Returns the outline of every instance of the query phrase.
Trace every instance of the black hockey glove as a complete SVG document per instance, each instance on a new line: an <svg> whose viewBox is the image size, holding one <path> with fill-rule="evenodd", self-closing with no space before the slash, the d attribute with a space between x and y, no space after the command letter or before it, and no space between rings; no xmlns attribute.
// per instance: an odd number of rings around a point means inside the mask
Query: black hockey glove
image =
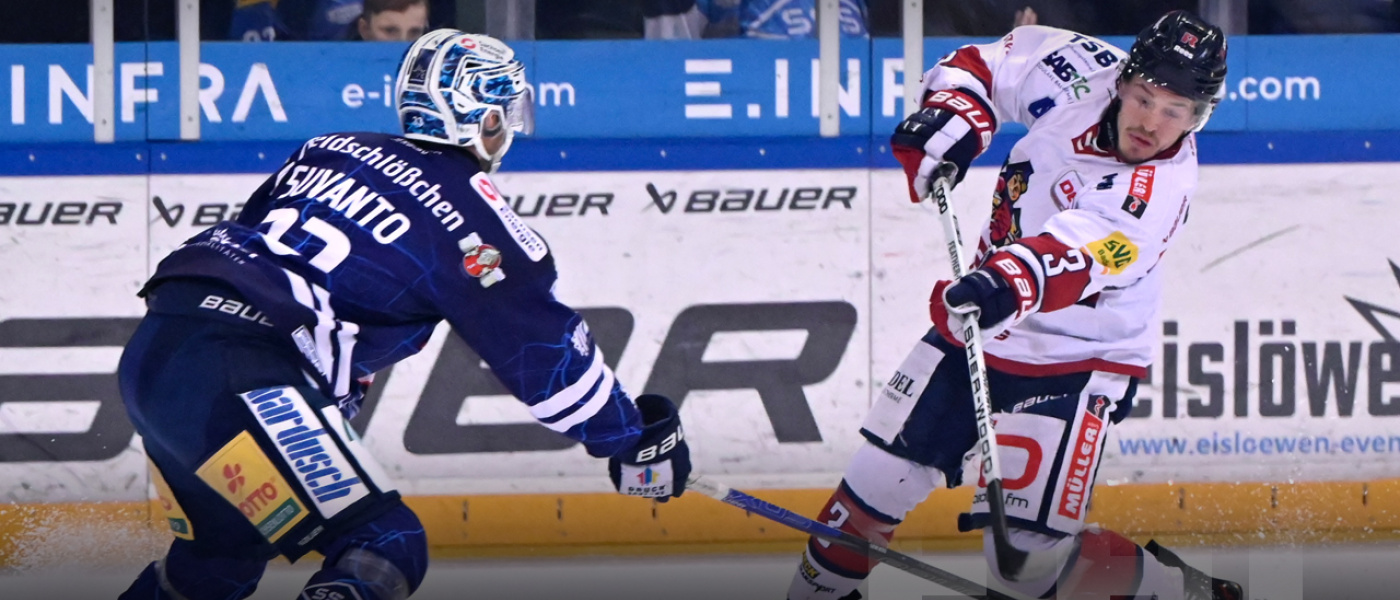
<svg viewBox="0 0 1400 600"><path fill-rule="evenodd" d="M978 311L977 323L986 335L993 336L998 335L1029 313L1039 308L1040 289L1037 281L1026 263L1010 252L1001 251L991 255L984 265L943 288L942 295L943 304L950 316L964 317L974 309ZM957 324L949 322L949 330L957 330Z"/></svg>
<svg viewBox="0 0 1400 600"><path fill-rule="evenodd" d="M1005 279L995 272L984 269L978 269L957 280L944 291L944 300L950 312L964 315L972 310L978 310L978 325L985 330L1004 320L1016 311L1018 301Z"/></svg>
<svg viewBox="0 0 1400 600"><path fill-rule="evenodd" d="M916 203L927 197L931 187L936 166L943 161L951 162L958 167L953 184L961 182L973 160L985 150L995 129L995 121L990 109L971 91L959 88L930 93L920 110L912 114L899 124L891 138L892 152L904 169L910 185L911 200Z"/></svg>
<svg viewBox="0 0 1400 600"><path fill-rule="evenodd" d="M648 497L663 502L683 494L691 469L690 455L677 410L673 402L664 396L649 394L634 399L645 425L638 443L633 447L609 458L609 475L618 492L625 495Z"/></svg>

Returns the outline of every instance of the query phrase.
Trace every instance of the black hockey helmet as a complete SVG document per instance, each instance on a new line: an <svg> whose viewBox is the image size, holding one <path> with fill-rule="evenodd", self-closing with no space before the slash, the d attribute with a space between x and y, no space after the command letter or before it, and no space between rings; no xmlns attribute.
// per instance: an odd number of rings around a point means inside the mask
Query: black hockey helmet
<svg viewBox="0 0 1400 600"><path fill-rule="evenodd" d="M1168 13L1139 33L1120 74L1120 81L1126 81L1138 75L1179 95L1197 102L1198 129L1203 126L1211 111L1223 96L1225 90L1227 43L1223 30L1184 10L1176 10Z"/></svg>

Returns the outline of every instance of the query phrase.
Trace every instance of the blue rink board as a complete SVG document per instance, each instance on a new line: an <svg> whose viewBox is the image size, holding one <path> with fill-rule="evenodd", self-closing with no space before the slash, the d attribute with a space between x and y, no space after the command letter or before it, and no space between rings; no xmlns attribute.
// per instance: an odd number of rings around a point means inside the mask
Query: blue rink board
<svg viewBox="0 0 1400 600"><path fill-rule="evenodd" d="M550 139L700 138L814 136L820 131L814 97L818 42L731 39L663 42L639 40L511 42L537 91L537 132ZM201 43L201 139L212 141L305 139L326 131L397 130L398 119L392 104L392 78L406 45L386 42L339 43L279 42L275 44ZM1400 60L1400 34L1353 35L1231 36L1226 97L1207 126L1206 132L1329 131L1400 131L1400 112L1395 109L1400 79L1389 75ZM76 44L0 46L0 144L92 140L90 81L91 46ZM174 42L116 44L115 137L120 141L179 139L179 52ZM901 39L843 40L840 64L840 129L845 135L866 136L890 131L902 116L903 50ZM993 38L926 38L924 65L964 44L992 42ZM1132 40L1115 36L1106 40L1125 48Z"/></svg>
<svg viewBox="0 0 1400 600"><path fill-rule="evenodd" d="M860 169L897 167L884 140L861 136L830 138L784 137L762 138L594 139L521 139L514 144L504 163L504 171L532 172L639 171L765 169ZM23 176L208 173L272 173L299 146L298 142L268 141L260 142L201 142L197 143L123 142L107 145L85 143L0 144L0 176ZM1311 132L1219 133L1199 135L1202 164L1255 164L1355 162L1400 162L1400 131L1376 132ZM998 135L989 150L973 164L981 166L999 165L1019 136Z"/></svg>

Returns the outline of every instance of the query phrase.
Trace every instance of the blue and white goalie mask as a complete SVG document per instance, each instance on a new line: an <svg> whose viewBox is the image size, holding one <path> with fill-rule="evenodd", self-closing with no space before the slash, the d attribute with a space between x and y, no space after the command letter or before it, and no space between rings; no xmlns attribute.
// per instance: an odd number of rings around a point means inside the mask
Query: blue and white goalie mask
<svg viewBox="0 0 1400 600"><path fill-rule="evenodd" d="M400 122L406 138L473 148L488 172L494 172L510 146L515 132L530 134L533 130L534 89L526 82L523 63L514 59L514 51L500 40L484 35L467 34L454 29L439 29L423 35L408 50L400 66L395 91ZM490 153L486 139L501 136L499 148Z"/></svg>

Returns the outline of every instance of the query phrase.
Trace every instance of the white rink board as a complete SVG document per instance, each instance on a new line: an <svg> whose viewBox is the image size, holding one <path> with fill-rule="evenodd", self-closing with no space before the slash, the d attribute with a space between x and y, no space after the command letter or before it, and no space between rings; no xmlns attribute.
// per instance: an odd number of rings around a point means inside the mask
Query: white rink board
<svg viewBox="0 0 1400 600"><path fill-rule="evenodd" d="M831 170L501 174L494 179L507 196L523 195L522 214L529 215L540 194L557 199L526 220L548 240L560 266L559 296L576 307L625 309L633 323L616 372L633 394L647 386L674 323L696 307L765 303L848 305L857 315L847 343L825 378L801 387L820 441L781 442L757 390L693 390L682 407L697 467L742 488L825 487L834 483L860 440L857 429L875 390L928 326L926 303L931 284L948 273L936 216L928 207L910 206L898 171ZM1163 352L1139 396L1152 402L1150 415L1125 421L1110 438L1099 481L1122 482L1355 479L1400 476L1400 430L1386 413L1400 408L1400 355L1346 298L1400 312L1400 286L1387 261L1400 261L1400 244L1393 240L1400 207L1391 197L1395 164L1206 166L1190 218L1162 267L1169 270L1164 319L1178 327L1165 341L1176 348L1176 418L1164 418ZM0 319L137 318L142 307L134 292L160 257L215 218L232 213L262 175L165 175L145 177L0 178L5 201L121 202L115 226L102 218L88 225L0 225ZM541 493L609 490L603 463L574 448L523 452L426 452L406 434L446 339L441 330L421 354L394 368L369 421L365 440L406 494ZM146 495L146 478L138 441L121 438L102 460L0 462L0 497L19 502L140 499ZM114 372L118 353L111 347L89 348L79 336L63 347L25 348L25 341L0 340L0 377ZM0 443L47 435L42 426L82 436L82 405L26 402L0 380ZM717 333L708 340L702 361L793 360L818 334L800 329ZM1351 416L1340 416L1333 388L1309 390L1308 347L1325 356L1329 342L1356 376ZM455 398L457 426L528 423L525 408L504 397ZM996 170L975 169L953 195L970 240L988 211ZM705 210L704 194L685 211L692 194L707 188L736 199L742 189L767 189L766 207L790 190L782 210ZM1330 452L1267 452L1261 446L1299 438L1326 438ZM1261 404L1261 356L1268 350L1273 367L1272 404ZM1180 437L1187 454L1148 454L1142 448ZM821 188L820 197L791 210L791 189ZM1221 449L1238 434L1255 442L1252 453ZM1394 341L1400 319L1378 312L1376 317ZM849 205L825 201L835 188L851 188ZM1248 385L1236 390L1236 362L1244 365Z"/></svg>

